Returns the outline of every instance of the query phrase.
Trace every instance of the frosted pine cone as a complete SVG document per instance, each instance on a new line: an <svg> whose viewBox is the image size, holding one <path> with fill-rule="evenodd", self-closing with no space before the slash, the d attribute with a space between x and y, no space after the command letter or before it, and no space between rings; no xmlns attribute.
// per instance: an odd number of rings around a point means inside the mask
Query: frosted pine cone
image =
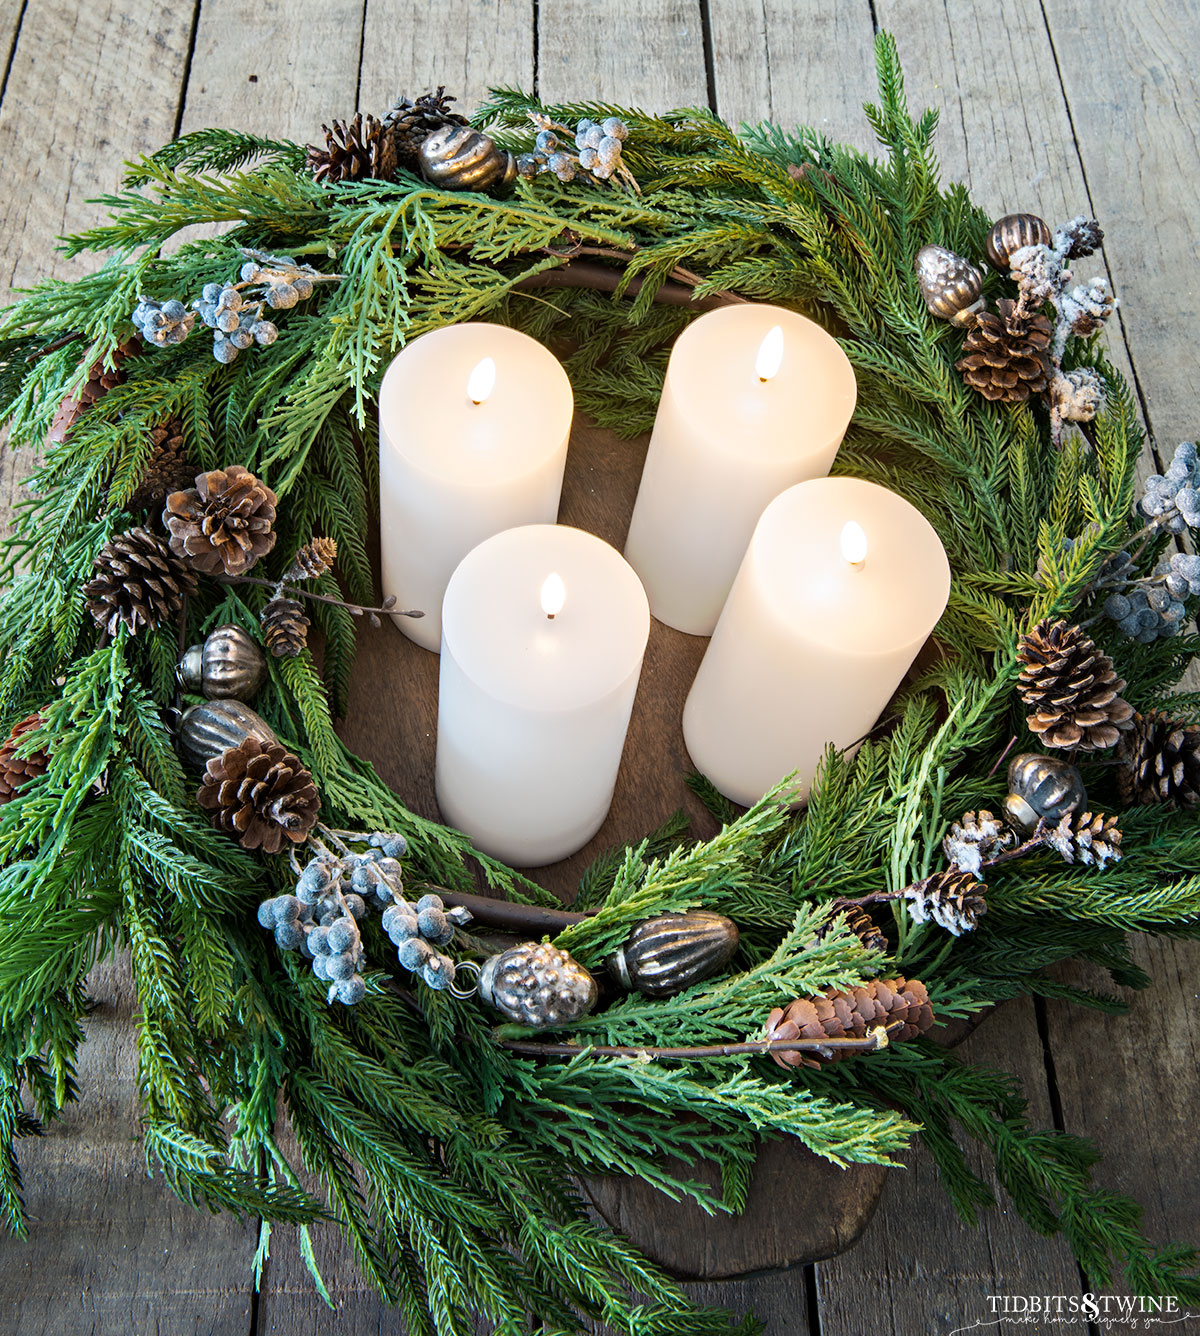
<svg viewBox="0 0 1200 1336"><path fill-rule="evenodd" d="M1013 842L1014 836L1003 820L996 818L989 810L983 809L978 812L970 811L964 814L960 821L953 824L943 841L943 851L948 861L962 870L981 878L982 863Z"/></svg>
<svg viewBox="0 0 1200 1336"><path fill-rule="evenodd" d="M291 565L284 578L289 581L297 581L318 578L333 567L337 554L337 544L334 539L326 537L315 537L296 552Z"/></svg>
<svg viewBox="0 0 1200 1336"><path fill-rule="evenodd" d="M1096 219L1081 214L1060 227L1055 233L1054 242L1055 250L1067 260L1086 257L1100 248L1104 238L1104 234Z"/></svg>
<svg viewBox="0 0 1200 1336"><path fill-rule="evenodd" d="M274 492L239 464L197 476L194 487L169 494L162 519L170 534L170 549L194 568L210 575L243 575L274 548L277 536L273 529L277 500Z"/></svg>
<svg viewBox="0 0 1200 1336"><path fill-rule="evenodd" d="M971 873L953 866L924 881L906 889L905 897L910 915L915 923L934 922L956 937L976 929L979 919L988 911L984 895L987 887Z"/></svg>
<svg viewBox="0 0 1200 1336"><path fill-rule="evenodd" d="M898 1023L902 1027L888 1035L891 1042L906 1041L924 1033L934 1024L934 1017L926 989L920 981L897 978L872 981L845 991L830 989L823 994L794 1000L786 1009L774 1008L768 1016L764 1037L769 1040L864 1038L877 1026L889 1027ZM773 1060L782 1067L806 1066L818 1067L821 1059L836 1061L855 1056L854 1051L817 1050L773 1052Z"/></svg>
<svg viewBox="0 0 1200 1336"><path fill-rule="evenodd" d="M1096 277L1087 286L1077 286L1061 298L1061 315L1076 336L1087 337L1099 330L1112 314L1117 304L1105 278Z"/></svg>
<svg viewBox="0 0 1200 1336"><path fill-rule="evenodd" d="M281 744L252 736L208 762L196 801L210 813L214 826L237 836L244 847L275 854L288 843L301 844L315 825L321 801L310 771Z"/></svg>
<svg viewBox="0 0 1200 1336"><path fill-rule="evenodd" d="M1047 843L1068 862L1079 862L1086 865L1094 865L1101 870L1110 862L1120 861L1121 855L1121 836L1116 817L1086 812L1080 814L1067 814L1049 833Z"/></svg>

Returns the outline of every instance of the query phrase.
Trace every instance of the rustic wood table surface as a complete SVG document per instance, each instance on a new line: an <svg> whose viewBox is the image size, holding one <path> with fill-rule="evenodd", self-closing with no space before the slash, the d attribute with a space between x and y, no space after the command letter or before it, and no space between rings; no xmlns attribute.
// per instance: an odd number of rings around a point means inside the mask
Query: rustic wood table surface
<svg viewBox="0 0 1200 1336"><path fill-rule="evenodd" d="M1158 457L1198 429L1194 316L1200 303L1199 5L1196 0L989 0L323 0L88 0L0 0L3 287L73 273L53 239L98 220L91 197L116 186L121 160L202 125L226 125L310 141L323 122L443 83L469 107L493 84L530 86L548 98L598 98L653 108L706 104L726 118L802 123L866 148L871 138L859 104L874 95L872 36L882 26L897 35L913 104L943 110L938 141L946 178L967 180L978 203L994 212L1034 209L1052 222L1095 212L1107 233L1102 257L1122 304L1108 334L1114 359L1136 388ZM320 1303L287 1231L278 1230L260 1294L249 1279L255 1226L191 1212L145 1174L137 1127L132 1005L119 964L97 970L79 1103L47 1137L22 1151L32 1225L29 1242L0 1241L0 1333L84 1336L267 1336L401 1332L399 1320L368 1290L334 1236L323 1240L319 1255L337 1310ZM1200 1241L1200 1174L1192 1145L1200 1090L1199 944L1139 943L1137 957L1156 981L1125 1017L1107 1018L1062 1005L1025 1002L1001 1009L960 1051L1021 1076L1039 1120L1093 1137L1105 1152L1101 1181L1140 1200L1151 1236ZM1079 1294L1081 1277L1065 1245L1037 1238L1001 1207L971 1231L954 1219L928 1157L916 1149L891 1177L880 1209L862 1241L834 1261L691 1286L696 1298L758 1311L776 1336L926 1336L988 1323L987 1295ZM32 461L6 453L0 460L0 508L10 506ZM1200 1333L1200 1319L1170 1329Z"/></svg>

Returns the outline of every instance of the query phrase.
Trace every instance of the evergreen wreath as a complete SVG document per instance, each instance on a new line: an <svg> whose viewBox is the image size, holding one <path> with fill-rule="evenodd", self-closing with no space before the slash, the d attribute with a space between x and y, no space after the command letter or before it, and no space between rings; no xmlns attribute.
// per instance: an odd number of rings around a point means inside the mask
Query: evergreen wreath
<svg viewBox="0 0 1200 1336"><path fill-rule="evenodd" d="M760 1134L789 1133L832 1162L889 1162L915 1133L927 1143L959 1212L970 1221L993 1197L959 1147L962 1136L986 1145L1013 1206L1041 1234L1064 1233L1093 1286L1122 1271L1131 1290L1200 1303L1195 1251L1146 1243L1134 1204L1091 1185L1094 1149L1077 1138L1031 1128L1017 1084L918 1037L836 1064L772 1062L762 1033L839 1032L829 1008L790 1004L841 992L870 1009L952 1020L1031 992L1116 1010L1120 1000L1067 987L1045 969L1072 956L1101 965L1119 986L1147 986L1126 942L1134 930L1194 937L1200 923L1200 833L1184 802L1145 802L1112 820L1087 813L1013 842L992 816L1006 794L998 762L1013 735L1035 748L1015 685L1060 621L1084 623L1071 652L1125 680L1124 699L1145 718L1195 716L1200 697L1170 690L1200 648L1194 632L1159 636L1129 600L1172 579L1170 545L1188 515L1194 450L1152 492L1150 525L1134 515L1140 429L1130 392L1091 337L1054 351L1103 412L1054 446L1043 401L992 402L958 378L963 331L927 314L913 259L930 242L982 263L990 222L957 184L942 189L931 145L937 114L910 118L893 40L877 42L881 103L866 110L886 154L878 162L814 133L760 125L736 133L703 109L658 116L593 104L548 107L504 89L471 118L524 165L507 195L448 191L409 173L317 178L302 146L221 130L191 133L131 167L103 225L64 241L66 255L107 254L96 273L37 285L0 320L0 401L13 445L39 446L57 426L2 555L0 722L15 726L0 826L1 1205L9 1229L25 1231L16 1146L73 1101L89 968L127 945L140 1004L138 1047L146 1158L185 1200L261 1220L260 1266L274 1225L295 1225L315 1276L309 1228L336 1219L372 1281L414 1332L464 1333L478 1311L504 1332L578 1330L586 1316L641 1336L757 1329L689 1302L680 1288L584 1212L573 1176L618 1170L719 1211L744 1203ZM291 558L315 533L335 540L343 589L323 567L306 608L325 643L319 671L292 598L257 708L314 780L329 824L404 836L408 883L469 891L474 867L509 901L553 905L547 892L406 807L334 733L354 655L354 608L373 601L364 532L376 501L374 393L396 347L435 326L484 316L575 347L566 360L579 408L625 436L650 428L670 343L708 297L731 293L800 308L835 333L859 374L859 406L835 466L904 495L937 527L955 576L935 658L853 759L829 753L810 807L798 815L771 795L742 815L694 780L726 824L712 840L694 843L675 825L601 859L584 878L580 904L596 911L552 939L585 966L597 966L648 916L700 907L732 916L742 930L738 970L663 1000L634 995L555 1032L553 1048L452 995L374 965L356 1006L327 1005L325 986L256 924L256 906L295 884L285 856L252 855L207 821L170 736L178 649L221 623L259 635L259 612L281 592ZM153 453L169 436L173 453L242 495L250 470L258 516L277 504L275 553L259 533L259 584L181 573L141 494ZM615 117L629 133L592 175L549 159L545 128ZM105 546L137 567L134 590L97 586L107 630L89 617L85 587ZM1078 760L1100 808L1120 806L1114 767L1092 752ZM171 303L204 290L202 318L219 328L220 359ZM720 1164L720 1194L674 1173L663 1156ZM249 318L221 294L238 276L256 288ZM295 295L272 300L271 258L284 255ZM1167 791L1143 780L1157 732L1139 731L1139 792ZM702 1053L648 1061L619 1053L671 1046ZM193 224L224 224L220 235L166 245ZM134 310L144 337L164 345L129 356ZM285 1109L299 1158L280 1145L279 1108ZM1012 296L1006 277L989 274L984 296ZM1173 753L1191 758L1195 733L1174 732ZM1200 591L1175 580L1191 621ZM919 980L902 999L878 980ZM1127 593L1110 609L1116 560Z"/></svg>

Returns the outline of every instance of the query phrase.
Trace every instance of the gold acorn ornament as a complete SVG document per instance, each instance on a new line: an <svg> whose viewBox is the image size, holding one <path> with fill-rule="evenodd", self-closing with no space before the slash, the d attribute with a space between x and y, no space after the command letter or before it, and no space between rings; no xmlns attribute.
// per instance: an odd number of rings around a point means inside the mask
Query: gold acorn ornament
<svg viewBox="0 0 1200 1336"><path fill-rule="evenodd" d="M638 924L621 947L608 960L609 967L624 989L652 997L670 997L722 971L736 952L740 936L736 925L725 916L708 911L694 911L686 914L661 915Z"/></svg>
<svg viewBox="0 0 1200 1336"><path fill-rule="evenodd" d="M485 191L505 188L514 181L517 173L516 159L512 154L498 147L490 137L468 126L446 124L430 133L421 143L418 152L421 175L430 183L449 190Z"/></svg>
<svg viewBox="0 0 1200 1336"><path fill-rule="evenodd" d="M936 244L928 244L918 251L915 263L919 286L927 308L932 315L958 326L969 326L986 306L982 293L983 274L976 266L947 248Z"/></svg>
<svg viewBox="0 0 1200 1336"><path fill-rule="evenodd" d="M224 624L214 629L203 642L189 647L181 657L177 670L178 681L186 690L202 694L208 699L233 698L243 701L253 699L266 680L267 672L266 656L258 643L241 628L232 624Z"/></svg>
<svg viewBox="0 0 1200 1336"><path fill-rule="evenodd" d="M1042 821L1056 825L1063 817L1087 807L1087 794L1079 770L1064 758L1038 753L1021 753L1010 762L1007 775L1009 792L1005 800L1005 810L1012 822L1031 831Z"/></svg>
<svg viewBox="0 0 1200 1336"><path fill-rule="evenodd" d="M1014 213L1006 215L995 222L987 234L985 249L989 261L994 268L1003 273L1008 273L1011 256L1018 250L1031 245L1050 245L1052 240L1050 229L1043 219L1031 213Z"/></svg>

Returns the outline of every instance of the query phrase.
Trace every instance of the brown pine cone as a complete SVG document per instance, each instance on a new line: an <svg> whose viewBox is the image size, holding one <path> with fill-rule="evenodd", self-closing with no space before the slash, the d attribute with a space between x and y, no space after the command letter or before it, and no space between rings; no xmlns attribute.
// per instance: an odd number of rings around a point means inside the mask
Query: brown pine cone
<svg viewBox="0 0 1200 1336"><path fill-rule="evenodd" d="M184 442L182 422L176 417L150 429L149 436L154 448L146 464L137 489L128 502L127 509L160 509L169 494L193 486L198 471L187 458Z"/></svg>
<svg viewBox="0 0 1200 1336"><path fill-rule="evenodd" d="M394 151L381 123L373 116L357 113L350 121L334 121L332 126L321 125L326 141L324 149L310 145L307 149L307 164L317 183L334 184L371 178L388 180L394 172ZM391 171L384 175L390 165Z"/></svg>
<svg viewBox="0 0 1200 1336"><path fill-rule="evenodd" d="M1026 723L1047 747L1099 750L1112 746L1133 724L1133 708L1119 695L1127 683L1116 674L1111 661L1077 625L1045 619L1022 637L1016 658L1023 666L1016 685L1022 701L1033 708Z"/></svg>
<svg viewBox="0 0 1200 1336"><path fill-rule="evenodd" d="M24 735L39 727L43 721L40 713L33 713L15 724L0 749L0 804L5 804L13 799L24 786L45 772L49 764L49 754L43 747L24 757L18 757L15 753Z"/></svg>
<svg viewBox="0 0 1200 1336"><path fill-rule="evenodd" d="M444 86L439 86L435 92L428 93L413 101L401 96L384 117L383 125L395 155L397 164L414 173L419 175L419 147L429 134L447 124L468 125L468 119L450 110L450 104L457 99L445 93Z"/></svg>
<svg viewBox="0 0 1200 1336"><path fill-rule="evenodd" d="M310 624L299 601L281 595L270 600L262 609L260 620L267 648L274 657L296 657L306 648L307 634Z"/></svg>
<svg viewBox="0 0 1200 1336"><path fill-rule="evenodd" d="M1116 817L1088 811L1066 814L1047 835L1047 843L1068 862L1073 863L1077 861L1085 865L1095 865L1100 871L1110 862L1120 861L1122 833L1118 826Z"/></svg>
<svg viewBox="0 0 1200 1336"><path fill-rule="evenodd" d="M103 357L92 364L87 380L77 396L67 396L59 405L46 438L46 446L61 443L84 411L112 388L123 383L125 379L124 363L142 352L142 344L135 335L118 346L112 352L113 367L105 369Z"/></svg>
<svg viewBox="0 0 1200 1336"><path fill-rule="evenodd" d="M1193 807L1200 799L1200 725L1185 723L1158 710L1134 716L1134 727L1122 735L1119 754L1121 763L1117 773L1118 786L1124 805L1162 804L1174 807Z"/></svg>
<svg viewBox="0 0 1200 1336"><path fill-rule="evenodd" d="M196 801L210 813L214 826L238 837L244 847L275 854L288 842L302 844L315 825L321 802L311 773L281 744L251 736L208 762Z"/></svg>
<svg viewBox="0 0 1200 1336"><path fill-rule="evenodd" d="M904 894L912 920L918 924L932 920L956 937L977 927L978 921L987 911L985 896L986 885L970 872L953 865L923 882L907 888Z"/></svg>
<svg viewBox="0 0 1200 1336"><path fill-rule="evenodd" d="M764 1037L769 1040L844 1038L863 1038L876 1026L888 1027L899 1022L902 1028L889 1034L890 1042L900 1042L914 1038L932 1028L934 1017L927 991L921 982L898 977L890 980L875 979L846 991L829 989L824 994L792 1001L786 1009L776 1008L769 1013ZM837 1061L856 1054L830 1049L772 1053L773 1060L782 1067L821 1066L821 1059Z"/></svg>
<svg viewBox="0 0 1200 1336"><path fill-rule="evenodd" d="M326 537L315 537L302 547L295 554L292 564L284 578L291 581L318 578L333 567L337 554L337 545L334 539Z"/></svg>
<svg viewBox="0 0 1200 1336"><path fill-rule="evenodd" d="M1017 302L1002 298L997 304L997 313L980 312L964 340L964 355L956 364L966 383L990 401L1021 402L1046 390L1050 383L1052 369L1047 351L1053 334L1051 322L1043 315L1017 315Z"/></svg>
<svg viewBox="0 0 1200 1336"><path fill-rule="evenodd" d="M194 487L168 494L163 521L170 534L170 549L195 569L211 575L243 575L274 548L277 536L273 529L277 500L275 493L239 464L197 476Z"/></svg>
<svg viewBox="0 0 1200 1336"><path fill-rule="evenodd" d="M185 595L193 592L196 586L195 576L171 550L166 540L142 526L116 535L101 549L94 562L92 579L83 588L87 608L99 626L112 637L122 623L136 636L142 628L152 629L169 619L181 609Z"/></svg>

